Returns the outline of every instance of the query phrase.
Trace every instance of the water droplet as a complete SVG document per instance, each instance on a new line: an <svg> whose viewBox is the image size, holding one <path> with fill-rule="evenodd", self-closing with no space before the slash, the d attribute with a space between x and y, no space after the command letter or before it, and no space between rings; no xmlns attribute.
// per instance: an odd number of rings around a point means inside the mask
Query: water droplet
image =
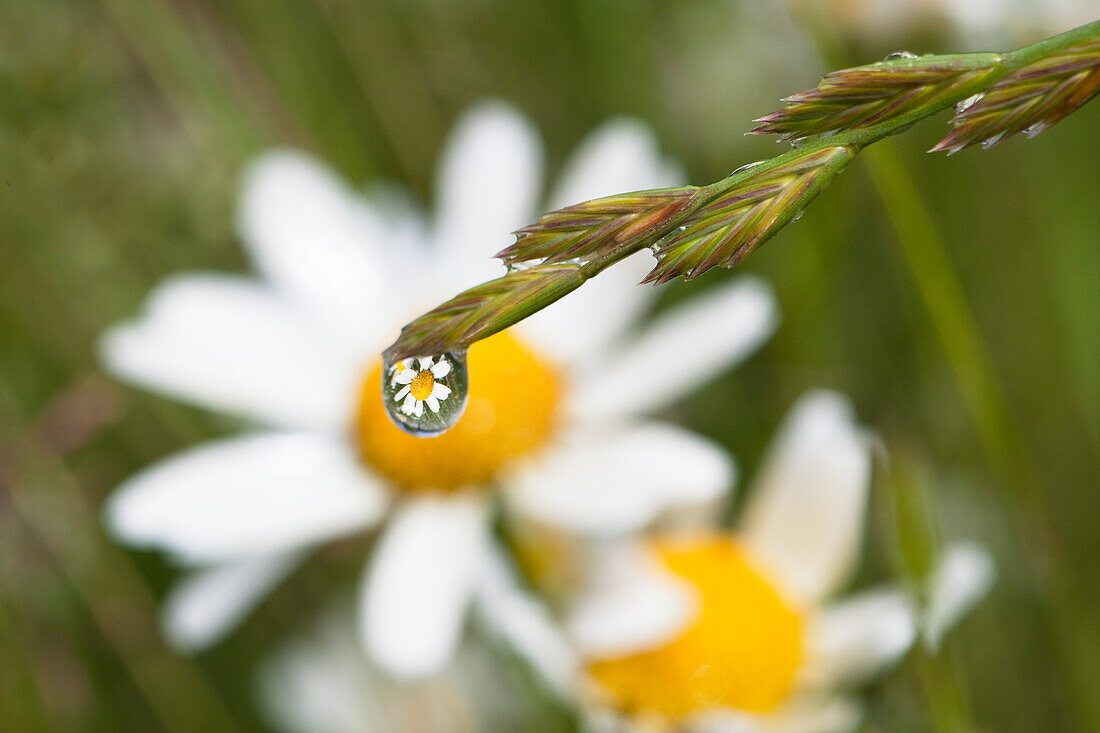
<svg viewBox="0 0 1100 733"><path fill-rule="evenodd" d="M885 61L891 61L901 59L913 59L918 58L918 55L909 51L899 51L891 53L885 57Z"/></svg>
<svg viewBox="0 0 1100 733"><path fill-rule="evenodd" d="M977 102L984 96L984 93L977 93L958 102L955 109L956 114L960 114Z"/></svg>
<svg viewBox="0 0 1100 733"><path fill-rule="evenodd" d="M1007 131L1001 131L982 141L981 145L984 150L988 150L996 145L1006 137Z"/></svg>
<svg viewBox="0 0 1100 733"><path fill-rule="evenodd" d="M766 162L763 160L758 160L741 166L730 173L728 177L760 165Z"/></svg>
<svg viewBox="0 0 1100 733"><path fill-rule="evenodd" d="M803 208L802 210L800 210L793 216L791 220L792 222L800 220L803 216L805 211Z"/></svg>
<svg viewBox="0 0 1100 733"><path fill-rule="evenodd" d="M394 424L411 435L419 437L431 437L441 434L455 425L465 410L468 399L468 376L466 350L461 350L435 356L410 358L395 363L387 359L384 363L382 381L382 401L387 415Z"/></svg>
<svg viewBox="0 0 1100 733"><path fill-rule="evenodd" d="M531 260L517 261L513 260L506 263L506 269L507 273L511 273L523 271L529 269L537 263L537 260Z"/></svg>
<svg viewBox="0 0 1100 733"><path fill-rule="evenodd" d="M1033 124L1028 127L1023 131L1027 138L1032 138L1048 129L1051 123L1047 119Z"/></svg>

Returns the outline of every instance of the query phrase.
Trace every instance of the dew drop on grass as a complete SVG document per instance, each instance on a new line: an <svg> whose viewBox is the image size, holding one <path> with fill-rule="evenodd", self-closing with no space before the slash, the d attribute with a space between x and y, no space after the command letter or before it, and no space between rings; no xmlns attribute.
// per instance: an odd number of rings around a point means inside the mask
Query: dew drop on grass
<svg viewBox="0 0 1100 733"><path fill-rule="evenodd" d="M767 161L762 160L758 160L741 166L736 169L730 173L727 177L732 176L736 174L763 164L763 163Z"/></svg>
<svg viewBox="0 0 1100 733"><path fill-rule="evenodd" d="M995 146L1003 140L1007 136L1007 131L1001 131L982 141L981 145L984 150L987 150Z"/></svg>
<svg viewBox="0 0 1100 733"><path fill-rule="evenodd" d="M455 425L462 416L468 401L468 384L467 351L461 350L435 356L409 358L394 362L387 358L383 365L382 386L382 402L387 415L394 424L408 434L418 437L433 437L441 434Z"/></svg>
<svg viewBox="0 0 1100 733"><path fill-rule="evenodd" d="M902 59L913 59L918 58L918 55L909 51L899 51L891 53L885 57L885 61L892 61Z"/></svg>
<svg viewBox="0 0 1100 733"><path fill-rule="evenodd" d="M957 115L965 111L970 107L981 99L984 95L984 93L978 93L966 98L957 103L955 109Z"/></svg>

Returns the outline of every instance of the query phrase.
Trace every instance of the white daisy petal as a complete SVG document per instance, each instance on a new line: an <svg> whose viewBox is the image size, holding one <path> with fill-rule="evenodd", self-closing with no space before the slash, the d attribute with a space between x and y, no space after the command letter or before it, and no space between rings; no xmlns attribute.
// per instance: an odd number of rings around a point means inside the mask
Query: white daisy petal
<svg viewBox="0 0 1100 733"><path fill-rule="evenodd" d="M844 697L828 695L797 698L792 700L780 708L760 717L762 725L762 733L849 733L859 728L864 716L863 707L856 699Z"/></svg>
<svg viewBox="0 0 1100 733"><path fill-rule="evenodd" d="M376 522L385 508L386 494L381 484L362 470L357 459L341 438L307 433L268 433L243 436L199 446L144 470L120 486L107 502L106 519L110 532L130 545L166 549L185 561L211 563L250 558L293 549L357 531Z"/></svg>
<svg viewBox="0 0 1100 733"><path fill-rule="evenodd" d="M393 397L394 402L399 402L403 399L408 395L409 395L411 390L409 385L405 384Z"/></svg>
<svg viewBox="0 0 1100 733"><path fill-rule="evenodd" d="M545 354L552 355L556 361L581 370L604 359L652 301L656 290L638 284L656 262L647 250L634 254L586 283L583 287L514 326L525 340Z"/></svg>
<svg viewBox="0 0 1100 733"><path fill-rule="evenodd" d="M415 414L417 400L413 395L409 394L405 398L405 400L401 407L402 412L408 415L412 415Z"/></svg>
<svg viewBox="0 0 1100 733"><path fill-rule="evenodd" d="M841 395L829 392L814 392L802 397L789 413L757 477L742 518L742 537L755 554L777 574L792 599L810 604L827 596L849 577L857 558L869 486L870 446L853 421L851 404Z"/></svg>
<svg viewBox="0 0 1100 733"><path fill-rule="evenodd" d="M447 359L441 358L440 361L431 368L431 372L436 379L443 379L451 372L451 364Z"/></svg>
<svg viewBox="0 0 1100 733"><path fill-rule="evenodd" d="M995 580L996 570L992 556L983 548L973 542L959 542L948 547L933 572L929 582L928 607L925 613L923 633L925 643L933 650L937 649L945 633L953 626L982 598L989 592Z"/></svg>
<svg viewBox="0 0 1100 733"><path fill-rule="evenodd" d="M654 648L676 637L700 613L701 601L697 590L668 571L646 546L635 543L623 543L606 549L595 557L589 592L581 594L567 615L565 627L582 655L590 659L621 656Z"/></svg>
<svg viewBox="0 0 1100 733"><path fill-rule="evenodd" d="M433 498L417 499L400 509L390 522L372 555L362 588L361 621L361 639L369 656L392 675L404 678L425 677L439 672L450 659L458 643L464 616L472 594L479 565L483 561L487 536L486 509L480 501L468 498Z"/></svg>
<svg viewBox="0 0 1100 733"><path fill-rule="evenodd" d="M413 406L413 415L420 418L423 414L424 406L424 402L420 400L416 400Z"/></svg>
<svg viewBox="0 0 1100 733"><path fill-rule="evenodd" d="M428 357L424 358L419 358L419 371L426 371L431 369L434 363L434 357Z"/></svg>
<svg viewBox="0 0 1100 733"><path fill-rule="evenodd" d="M767 733L766 720L765 716L728 708L718 708L705 710L690 716L681 727L685 733Z"/></svg>
<svg viewBox="0 0 1100 733"><path fill-rule="evenodd" d="M439 258L439 271L447 274L454 288L462 289L500 275L503 268L491 256L514 241L511 232L528 223L534 212L542 165L541 146L537 132L515 109L497 101L475 106L458 121L444 151L437 189L439 212L436 248Z"/></svg>
<svg viewBox="0 0 1100 733"><path fill-rule="evenodd" d="M652 300L655 290L637 285L655 263L649 252L641 252L618 264L580 289L518 325L521 331L534 345L562 362L572 364L600 358L613 343L621 337ZM661 157L654 134L642 122L621 119L606 123L584 140L570 159L548 204L548 210L626 191L681 185L686 179L679 166Z"/></svg>
<svg viewBox="0 0 1100 733"><path fill-rule="evenodd" d="M406 368L398 372L394 377L397 383L406 385L411 383L416 375L416 371L410 368Z"/></svg>
<svg viewBox="0 0 1100 733"><path fill-rule="evenodd" d="M262 155L250 167L245 178L239 217L239 231L257 266L275 286L314 313L325 318L333 327L332 333L344 333L353 325L355 334L368 334L372 325L388 324L397 313L392 307L390 279L393 274L381 246L391 241L385 218L314 159L295 151L279 151ZM367 341L377 341L387 334L371 333Z"/></svg>
<svg viewBox="0 0 1100 733"><path fill-rule="evenodd" d="M479 572L476 592L478 613L492 631L499 635L531 664L555 690L567 695L572 690L579 663L569 642L545 606L520 587L513 570L496 546L490 544L486 559Z"/></svg>
<svg viewBox="0 0 1100 733"><path fill-rule="evenodd" d="M110 330L100 342L102 360L113 373L132 382L205 407L276 425L337 427L345 423L357 387L353 365L342 358L301 319L267 289L238 278L218 275L179 276L160 285L147 299L145 316Z"/></svg>
<svg viewBox="0 0 1100 733"><path fill-rule="evenodd" d="M440 408L440 404L438 399L433 394L428 397L425 402L429 408L434 413L438 413Z"/></svg>
<svg viewBox="0 0 1100 733"><path fill-rule="evenodd" d="M260 693L263 708L270 718L275 730L297 733L362 733L366 730L374 730L387 724L384 707L379 700L388 692L377 675L372 675L358 646L354 641L354 625L342 614L324 616L309 635L295 640L264 661L259 673Z"/></svg>
<svg viewBox="0 0 1100 733"><path fill-rule="evenodd" d="M765 713L755 714L729 709L715 709L691 716L684 727L686 733L848 733L857 729L863 719L863 708L855 699L827 695L796 698L776 709Z"/></svg>
<svg viewBox="0 0 1100 733"><path fill-rule="evenodd" d="M443 400L451 394L451 389L445 385L437 383L433 386L433 390L431 396L439 400Z"/></svg>
<svg viewBox="0 0 1100 733"><path fill-rule="evenodd" d="M186 651L198 651L217 643L241 621L267 594L296 568L301 559L297 554L263 557L191 572L188 576L174 587L167 598L163 612L163 625L165 636L175 648Z"/></svg>
<svg viewBox="0 0 1100 733"><path fill-rule="evenodd" d="M800 673L802 685L814 688L834 687L849 684L860 684L899 659L911 648L916 634L916 613L911 599L900 589L884 588L865 592L829 606L810 619L806 633L806 660Z"/></svg>
<svg viewBox="0 0 1100 733"><path fill-rule="evenodd" d="M736 474L732 459L718 447L688 431L667 423L648 422L626 428L602 430L598 433L580 432L566 438L562 444L547 451L537 460L519 468L507 482L508 499L517 511L539 522L581 533L615 535L638 531L665 514L690 513L712 508L727 496Z"/></svg>
<svg viewBox="0 0 1100 733"><path fill-rule="evenodd" d="M585 374L569 405L572 413L585 417L603 417L642 413L660 408L743 359L757 348L774 332L778 319L776 303L770 287L757 278L741 278L732 284L718 287L668 311L654 321L635 342L618 351L607 368Z"/></svg>
<svg viewBox="0 0 1100 733"><path fill-rule="evenodd" d="M549 210L592 199L624 192L680 185L686 180L684 170L672 160L662 157L654 133L641 121L625 118L607 121L584 139L567 162L548 203Z"/></svg>

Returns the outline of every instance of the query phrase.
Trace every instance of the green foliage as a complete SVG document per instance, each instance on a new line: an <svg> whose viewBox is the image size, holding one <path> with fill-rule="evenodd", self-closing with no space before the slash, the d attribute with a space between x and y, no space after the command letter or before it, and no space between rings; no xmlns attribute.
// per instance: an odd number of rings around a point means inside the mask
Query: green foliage
<svg viewBox="0 0 1100 733"><path fill-rule="evenodd" d="M339 546L280 590L227 643L195 659L168 651L158 633L157 604L177 570L153 555L120 551L98 528L98 505L122 479L161 457L241 427L111 381L98 371L94 343L104 327L136 313L153 285L177 271L248 269L232 226L241 167L261 146L291 145L308 149L357 185L382 179L406 183L426 203L441 139L459 110L490 95L516 102L546 137L552 172L584 133L610 115L639 116L658 130L662 147L685 162L693 180L716 180L733 161L767 158L775 147L741 135L742 122L765 111L778 90L802 88L833 65L821 62L775 3L693 3L376 0L173 2L166 0L0 0L0 447L0 718L6 731L270 730L252 705L254 666L276 644L304 628L333 592L358 581L363 546ZM1093 104L1064 120L1055 134L956 163L918 154L938 140L928 125L900 138L896 157L908 179L895 189L911 208L888 213L861 163L741 269L766 277L777 290L785 321L764 352L669 413L728 447L749 476L769 435L793 399L809 386L831 386L853 395L862 422L885 430L893 445L913 444L935 469L928 497L944 535L977 537L994 548L1001 576L995 595L953 635L932 668L908 664L869 690L868 730L935 730L943 716L935 690L947 687L970 701L971 717L961 728L1011 732L1094 729L1077 701L1094 697L1100 651L1090 640L1100 606L1100 491L1100 247L1100 146L1096 145L1100 108ZM1040 527L1029 513L1010 523L1001 486L962 395L969 388L987 405L968 358L948 359L969 326L980 334L984 364L999 377L1024 443L1007 449L1031 455L1051 522ZM1069 649L1056 642L1034 560L1039 542L1017 543L1017 526L1030 538L1060 541L1062 569L1075 570L1086 609ZM856 59L881 58L895 49L951 50L947 35L929 26L898 39L842 35L841 45ZM514 695L507 712L522 730L560 729L563 713ZM861 582L876 583L889 574L881 559L894 525L876 520ZM661 292L661 308L726 276L719 274ZM928 263L922 209L946 256ZM938 274L945 267L954 279L917 289L913 269ZM960 293L965 315L938 331L930 312L958 313ZM948 660L958 671L927 681ZM882 165L882 179L897 180L898 167ZM501 676L521 677L502 661Z"/></svg>

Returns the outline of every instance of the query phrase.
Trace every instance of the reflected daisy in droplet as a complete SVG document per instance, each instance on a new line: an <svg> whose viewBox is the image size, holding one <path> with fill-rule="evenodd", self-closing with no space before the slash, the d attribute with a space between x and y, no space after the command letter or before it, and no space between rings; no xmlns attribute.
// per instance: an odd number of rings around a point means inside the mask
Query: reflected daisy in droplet
<svg viewBox="0 0 1100 733"><path fill-rule="evenodd" d="M486 618L560 688L582 700L596 729L712 733L837 733L858 727L862 705L844 689L867 681L906 654L920 631L933 644L990 588L994 570L988 553L970 542L947 548L921 602L900 586L884 586L832 600L857 566L869 485L870 444L852 419L848 401L834 393L808 394L793 408L760 472L736 531L708 529L658 533L603 545L589 555L586 582L567 609L563 625L575 655L569 666L562 663L562 641L547 642L554 634L554 625L515 624L511 610L530 603L504 573L482 576L481 590Z"/></svg>
<svg viewBox="0 0 1100 733"><path fill-rule="evenodd" d="M106 519L115 536L134 546L165 550L192 571L169 593L165 622L168 637L181 647L199 648L217 641L318 544L382 526L361 584L361 643L372 658L395 676L429 675L445 664L459 637L489 538L489 504L497 496L515 513L565 531L599 535L630 533L672 512L715 505L732 483L733 464L720 448L682 428L645 417L744 358L771 334L778 316L769 286L751 277L729 281L660 314L640 333L634 326L649 304L652 290L635 286L652 263L648 253L629 258L561 302L468 350L469 390L456 387L461 371L452 358L406 361L386 371L378 355L405 322L454 293L504 271L490 256L510 242L509 232L533 220L539 211L625 190L673 185L682 181L681 172L658 154L651 133L632 120L608 123L583 142L550 196L540 202L540 144L529 123L509 107L493 102L465 114L444 148L434 216L430 221L392 187L357 194L314 160L296 152L271 152L251 166L244 184L239 231L261 278L209 274L175 276L150 295L144 315L109 332L101 345L105 362L114 373L134 383L247 420L258 427L171 458L131 478L110 497ZM469 406L456 426L435 439L415 438L392 424L381 399L383 384L401 397L401 414L421 423L440 418L466 393Z"/></svg>
<svg viewBox="0 0 1100 733"><path fill-rule="evenodd" d="M433 412L438 413L440 409L440 402L447 399L451 393L451 389L441 382L451 372L453 367L446 356L438 356L439 361L434 361L435 357L420 358L418 367L414 367L411 359L408 364L400 363L392 367L394 385L402 385L393 398L395 402L401 403L400 409L408 415L422 416L425 405Z"/></svg>

